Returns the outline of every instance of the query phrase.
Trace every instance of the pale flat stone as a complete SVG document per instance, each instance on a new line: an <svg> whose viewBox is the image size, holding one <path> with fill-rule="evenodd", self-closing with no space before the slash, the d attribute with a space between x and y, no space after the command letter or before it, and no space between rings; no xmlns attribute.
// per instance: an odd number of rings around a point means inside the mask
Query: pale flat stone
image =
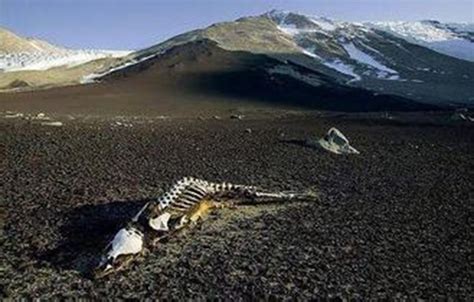
<svg viewBox="0 0 474 302"><path fill-rule="evenodd" d="M335 128L331 128L324 137L318 140L308 139L306 144L310 146L320 147L330 152L337 154L360 154L360 152L350 145L349 141L339 130Z"/></svg>

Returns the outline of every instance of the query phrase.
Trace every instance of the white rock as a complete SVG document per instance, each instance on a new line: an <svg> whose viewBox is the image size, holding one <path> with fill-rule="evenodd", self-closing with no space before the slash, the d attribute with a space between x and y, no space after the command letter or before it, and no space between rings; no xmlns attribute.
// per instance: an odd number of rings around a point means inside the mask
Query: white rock
<svg viewBox="0 0 474 302"><path fill-rule="evenodd" d="M241 120L246 116L239 114L233 114L235 115L231 115L231 119L234 119Z"/></svg>
<svg viewBox="0 0 474 302"><path fill-rule="evenodd" d="M4 118L19 118L23 117L23 114L22 113L18 113L12 114L13 113L9 113L5 115Z"/></svg>
<svg viewBox="0 0 474 302"><path fill-rule="evenodd" d="M360 152L350 145L348 140L339 130L335 128L331 128L328 132L322 139L316 140L308 139L306 143L307 145L320 147L330 152L337 154L360 154Z"/></svg>
<svg viewBox="0 0 474 302"><path fill-rule="evenodd" d="M38 113L37 115L33 117L33 119L40 120L48 120L52 119L45 114L45 113Z"/></svg>
<svg viewBox="0 0 474 302"><path fill-rule="evenodd" d="M46 126L51 126L58 127L63 126L63 123L58 121L54 121L52 122L42 122L41 125Z"/></svg>

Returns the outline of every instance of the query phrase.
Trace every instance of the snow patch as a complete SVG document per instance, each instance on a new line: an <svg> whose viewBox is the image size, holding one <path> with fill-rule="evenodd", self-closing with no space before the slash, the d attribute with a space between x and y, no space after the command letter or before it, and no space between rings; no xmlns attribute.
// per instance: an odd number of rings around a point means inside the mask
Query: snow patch
<svg viewBox="0 0 474 302"><path fill-rule="evenodd" d="M277 26L279 30L291 36L292 36L296 35L300 33L300 30L298 29L293 25L289 25L281 26L283 25L279 25Z"/></svg>
<svg viewBox="0 0 474 302"><path fill-rule="evenodd" d="M383 55L379 52L381 51L376 50L375 48L371 47L364 43L359 41L360 45L362 45L364 48L369 50L380 55Z"/></svg>
<svg viewBox="0 0 474 302"><path fill-rule="evenodd" d="M448 31L441 29L435 27L428 23L420 21L413 22L395 21L391 21L389 22L378 22L368 23L368 24L380 29L386 30L401 36L411 38L415 40L426 42L433 42L444 41L458 38L454 34Z"/></svg>
<svg viewBox="0 0 474 302"><path fill-rule="evenodd" d="M319 32L321 30L315 29L305 29L297 28L295 25L291 24L286 24L284 25L278 25L277 28L281 31L291 36L294 36L302 34L309 33Z"/></svg>
<svg viewBox="0 0 474 302"><path fill-rule="evenodd" d="M350 82L359 81L362 79L359 75L354 72L354 68L338 59L331 61L324 61L323 64L328 67L346 75L353 77L353 78Z"/></svg>
<svg viewBox="0 0 474 302"><path fill-rule="evenodd" d="M403 81L398 74L394 74L396 75L390 75L385 77L384 79L387 80L396 80Z"/></svg>
<svg viewBox="0 0 474 302"><path fill-rule="evenodd" d="M374 58L368 54L358 49L353 43L348 43L350 44L344 44L343 47L348 53L351 58L364 64L369 65L378 70L386 72L392 74L397 74L398 72L384 65L379 62Z"/></svg>
<svg viewBox="0 0 474 302"><path fill-rule="evenodd" d="M321 84L320 80L318 78L311 74L307 75L301 73L290 66L282 65L277 65L267 70L269 74L281 74L286 75L306 83L313 86L320 86Z"/></svg>
<svg viewBox="0 0 474 302"><path fill-rule="evenodd" d="M318 26L325 31L333 31L337 29L337 28L336 24L332 21L326 18L309 18L309 20Z"/></svg>
<svg viewBox="0 0 474 302"><path fill-rule="evenodd" d="M154 53L154 54L138 59L135 58L120 65L114 67L104 72L100 73L94 73L87 75L83 76L79 83L83 84L94 83L100 78L106 75L110 74L114 72L137 64L160 55L162 53Z"/></svg>
<svg viewBox="0 0 474 302"><path fill-rule="evenodd" d="M312 52L310 49L301 48L302 52L306 55L319 60L322 60L322 58L316 54L314 48Z"/></svg>
<svg viewBox="0 0 474 302"><path fill-rule="evenodd" d="M47 70L51 68L62 66L72 67L103 58L113 58L126 56L131 52L127 51L114 51L92 50L67 50L65 49L53 52L45 52L41 51L35 52L5 53L0 53L0 71L9 72L31 70Z"/></svg>
<svg viewBox="0 0 474 302"><path fill-rule="evenodd" d="M419 21L417 22L378 22L366 23L366 25L374 28L388 32L402 38L411 43L417 44L426 47L443 54L465 60L474 61L474 43L464 38L458 33L446 27L434 26L432 22ZM467 24L465 27L470 28Z"/></svg>

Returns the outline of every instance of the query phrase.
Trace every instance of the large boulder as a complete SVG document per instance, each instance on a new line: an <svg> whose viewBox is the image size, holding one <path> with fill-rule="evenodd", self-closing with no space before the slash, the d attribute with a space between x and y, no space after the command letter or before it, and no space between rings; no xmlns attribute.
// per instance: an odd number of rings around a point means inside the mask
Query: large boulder
<svg viewBox="0 0 474 302"><path fill-rule="evenodd" d="M360 152L350 145L349 141L339 130L335 128L331 128L324 137L318 140L308 139L306 143L310 146L320 147L326 150L336 154L359 154Z"/></svg>

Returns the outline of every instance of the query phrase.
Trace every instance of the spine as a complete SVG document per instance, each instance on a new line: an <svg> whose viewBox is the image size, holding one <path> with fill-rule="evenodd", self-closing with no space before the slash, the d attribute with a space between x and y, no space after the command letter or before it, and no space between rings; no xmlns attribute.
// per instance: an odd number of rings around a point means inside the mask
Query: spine
<svg viewBox="0 0 474 302"><path fill-rule="evenodd" d="M164 209L170 206L187 209L190 206L202 200L207 197L211 198L213 197L231 195L229 196L241 194L244 195L249 195L256 192L256 188L252 186L238 185L225 182L221 183L215 183L200 179L189 177L185 177L174 184L169 190L159 197L158 201L161 209Z"/></svg>

